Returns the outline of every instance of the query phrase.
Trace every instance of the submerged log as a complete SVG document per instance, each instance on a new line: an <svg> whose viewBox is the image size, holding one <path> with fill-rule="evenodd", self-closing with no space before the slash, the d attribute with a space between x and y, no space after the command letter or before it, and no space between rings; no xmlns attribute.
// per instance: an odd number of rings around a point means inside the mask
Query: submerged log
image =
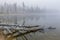
<svg viewBox="0 0 60 40"><path fill-rule="evenodd" d="M49 27L47 28L49 29L56 29L56 28L51 26Z"/></svg>

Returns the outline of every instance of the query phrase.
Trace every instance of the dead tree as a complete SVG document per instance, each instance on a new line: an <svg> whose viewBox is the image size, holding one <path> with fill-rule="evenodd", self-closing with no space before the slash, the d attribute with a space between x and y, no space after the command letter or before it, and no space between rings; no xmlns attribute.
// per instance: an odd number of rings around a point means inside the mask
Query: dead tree
<svg viewBox="0 0 60 40"><path fill-rule="evenodd" d="M20 27L17 26L16 28L12 28L10 25L9 26L8 25L3 25L3 26L1 25L0 26L2 26L2 27L0 27L0 33L1 35L0 36L2 36L2 38L4 38L4 40L13 40L14 39L16 40L17 37L20 37L23 36L25 38L25 40L29 40L27 38L25 35L36 32L42 29L40 27L30 27L30 28L28 28L29 26L28 27L25 26L25 27L21 26ZM13 27L16 27L12 25ZM9 26L10 26L10 27Z"/></svg>

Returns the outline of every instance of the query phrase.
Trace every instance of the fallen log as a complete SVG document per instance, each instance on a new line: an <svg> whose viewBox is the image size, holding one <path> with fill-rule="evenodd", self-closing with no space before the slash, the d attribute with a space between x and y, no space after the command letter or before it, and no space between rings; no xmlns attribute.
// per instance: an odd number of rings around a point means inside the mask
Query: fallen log
<svg viewBox="0 0 60 40"><path fill-rule="evenodd" d="M42 29L39 27L39 25L37 25L36 26L34 25L34 26L18 26L16 27L16 25L7 25L7 24L6 25L5 24L2 24L2 25L0 24L0 26L2 26L2 27L0 27L0 29L2 33L0 34L4 36L6 40L11 40L17 37L20 37L30 33L33 33L36 32ZM6 32L3 31L6 31ZM11 26L11 27L10 26ZM15 27L16 27L16 28ZM6 33L7 32L7 33ZM4 34L4 35L3 34Z"/></svg>
<svg viewBox="0 0 60 40"><path fill-rule="evenodd" d="M23 36L27 34L36 32L42 29L38 28L31 28L30 30L20 31L16 31L12 33L6 34L8 37L10 35L14 38L21 36ZM28 29L29 29L29 28L28 27Z"/></svg>

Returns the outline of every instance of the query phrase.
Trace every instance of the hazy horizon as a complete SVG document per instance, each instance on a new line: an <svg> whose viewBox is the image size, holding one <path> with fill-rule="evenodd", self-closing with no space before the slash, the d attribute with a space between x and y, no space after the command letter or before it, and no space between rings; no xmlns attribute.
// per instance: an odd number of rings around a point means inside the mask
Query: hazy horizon
<svg viewBox="0 0 60 40"><path fill-rule="evenodd" d="M26 6L35 6L33 7L38 6L42 9L42 8L49 9L60 10L60 0L1 0L0 3L1 4L5 3L5 2L9 4L18 3L16 4L20 5L24 2Z"/></svg>

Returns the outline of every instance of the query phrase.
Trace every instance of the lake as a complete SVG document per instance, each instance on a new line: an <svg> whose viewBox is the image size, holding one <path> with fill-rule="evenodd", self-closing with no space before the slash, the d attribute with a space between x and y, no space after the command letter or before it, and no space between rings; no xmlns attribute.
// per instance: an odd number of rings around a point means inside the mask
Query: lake
<svg viewBox="0 0 60 40"><path fill-rule="evenodd" d="M9 21L7 22L12 24L17 21L18 24L21 25L22 25L24 20L25 20L25 24L23 25L40 25L45 28L48 28L49 26L56 27L56 30L50 30L44 29L46 30L45 33L38 32L25 35L26 36L28 40L60 40L60 14L59 16L60 13L31 13L30 14L26 13L26 14L19 15L21 14L17 15L11 15L13 14L1 17L0 18L4 18L3 21L5 20L5 19ZM24 40L26 38L19 37L19 40ZM18 20L15 20L16 19Z"/></svg>

